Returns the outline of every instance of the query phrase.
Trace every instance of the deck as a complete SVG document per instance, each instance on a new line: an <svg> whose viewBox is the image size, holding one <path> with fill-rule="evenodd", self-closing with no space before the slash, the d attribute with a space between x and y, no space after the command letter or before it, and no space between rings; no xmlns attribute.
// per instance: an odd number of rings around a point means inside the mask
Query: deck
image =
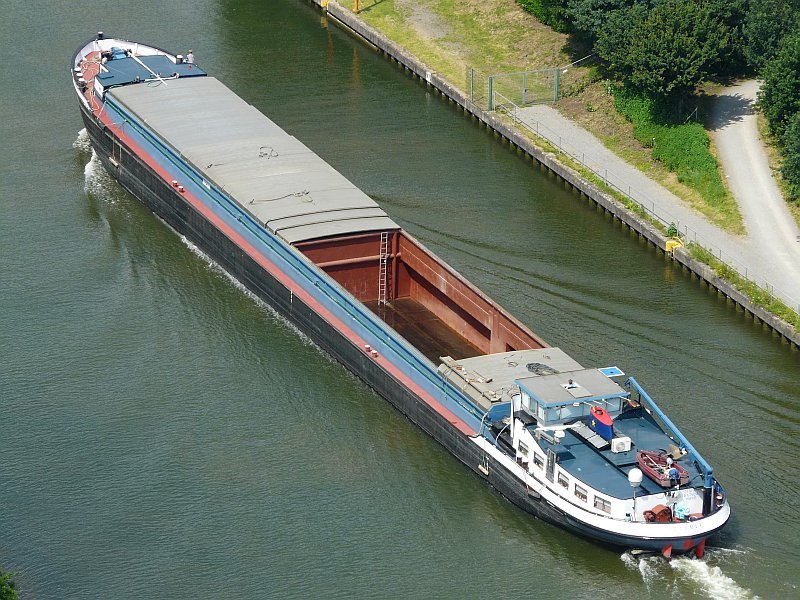
<svg viewBox="0 0 800 600"><path fill-rule="evenodd" d="M665 449L674 442L666 435L643 409L639 408L625 412L614 419L614 428L616 436L629 436L632 441L631 451L613 454L609 449L597 450L573 432L567 429L565 439L560 444L550 445L544 442L544 446L565 457L559 461L559 466L597 490L618 498L627 498L633 494L626 475L630 469L637 466L636 459L637 450L654 450ZM656 494L665 491L657 483L645 476L636 493ZM698 475L697 469L684 458L677 461L689 473L691 486L699 482L691 479Z"/></svg>
<svg viewBox="0 0 800 600"><path fill-rule="evenodd" d="M376 301L366 302L365 305L427 357L437 365L440 361L440 357L447 356L455 358L467 358L484 354L480 350L454 331L432 312L414 300L409 298L394 299L390 304L380 304Z"/></svg>

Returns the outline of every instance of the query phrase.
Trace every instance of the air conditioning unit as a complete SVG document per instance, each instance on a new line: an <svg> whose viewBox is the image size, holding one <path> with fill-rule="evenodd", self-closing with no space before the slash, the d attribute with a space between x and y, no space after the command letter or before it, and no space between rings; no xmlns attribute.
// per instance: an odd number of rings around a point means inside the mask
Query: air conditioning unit
<svg viewBox="0 0 800 600"><path fill-rule="evenodd" d="M612 439L610 448L612 453L617 453L630 451L632 444L630 437L624 436L626 437L617 437Z"/></svg>

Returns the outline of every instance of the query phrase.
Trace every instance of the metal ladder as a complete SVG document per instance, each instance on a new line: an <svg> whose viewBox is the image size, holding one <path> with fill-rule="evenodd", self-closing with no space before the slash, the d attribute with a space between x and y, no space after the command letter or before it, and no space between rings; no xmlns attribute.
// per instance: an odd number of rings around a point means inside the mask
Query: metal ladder
<svg viewBox="0 0 800 600"><path fill-rule="evenodd" d="M388 275L389 251L389 232L381 231L380 246L379 275L378 276L378 305L384 305L388 303L390 296L390 281Z"/></svg>

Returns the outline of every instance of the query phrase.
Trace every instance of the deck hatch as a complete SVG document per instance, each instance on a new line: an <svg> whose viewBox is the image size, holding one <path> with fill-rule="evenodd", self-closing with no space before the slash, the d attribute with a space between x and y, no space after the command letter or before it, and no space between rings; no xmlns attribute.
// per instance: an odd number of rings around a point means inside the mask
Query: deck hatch
<svg viewBox="0 0 800 600"><path fill-rule="evenodd" d="M233 199L269 230L289 243L364 232L400 229L373 200L311 150L213 77L171 79L166 85L133 85L111 89L108 94L118 106L144 124L183 160L194 168L209 185L213 185Z"/></svg>

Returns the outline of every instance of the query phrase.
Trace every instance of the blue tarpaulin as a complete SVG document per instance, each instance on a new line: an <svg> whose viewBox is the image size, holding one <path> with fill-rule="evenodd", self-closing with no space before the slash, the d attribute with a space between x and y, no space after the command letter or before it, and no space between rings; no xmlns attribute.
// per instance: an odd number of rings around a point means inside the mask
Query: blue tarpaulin
<svg viewBox="0 0 800 600"><path fill-rule="evenodd" d="M141 64L131 57L127 57L123 51L122 58L113 58L104 63L107 72L100 73L97 77L98 81L105 87L117 86L155 78L148 68L162 78L168 78L177 74L181 77L200 76L207 74L195 65L186 63L178 64L172 62L168 57L161 55L142 56L138 58L146 67Z"/></svg>

